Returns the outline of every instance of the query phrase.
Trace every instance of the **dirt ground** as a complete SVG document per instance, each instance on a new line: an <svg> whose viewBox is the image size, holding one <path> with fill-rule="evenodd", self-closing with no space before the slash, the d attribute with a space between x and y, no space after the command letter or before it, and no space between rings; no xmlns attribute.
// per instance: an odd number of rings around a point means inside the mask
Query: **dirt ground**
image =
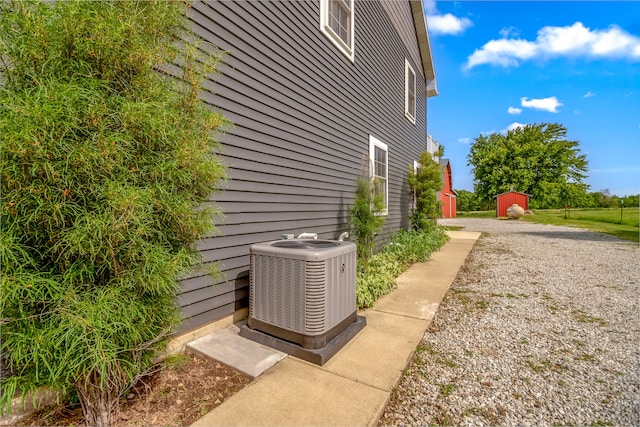
<svg viewBox="0 0 640 427"><path fill-rule="evenodd" d="M233 368L218 362L192 355L186 354L174 362L141 379L122 401L119 417L113 421L113 425L124 426L188 426L250 383L251 378ZM45 408L18 421L15 425L24 426L80 426L84 424L80 406L53 405Z"/></svg>

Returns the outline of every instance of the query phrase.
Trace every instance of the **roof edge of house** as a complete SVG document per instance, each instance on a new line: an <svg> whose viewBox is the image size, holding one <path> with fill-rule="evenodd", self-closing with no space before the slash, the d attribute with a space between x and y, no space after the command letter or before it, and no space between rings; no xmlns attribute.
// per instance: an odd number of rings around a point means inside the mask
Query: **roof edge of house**
<svg viewBox="0 0 640 427"><path fill-rule="evenodd" d="M436 75L432 57L428 32L428 28L422 0L410 0L410 3L420 51L426 84L426 93L427 97L437 96L438 94Z"/></svg>

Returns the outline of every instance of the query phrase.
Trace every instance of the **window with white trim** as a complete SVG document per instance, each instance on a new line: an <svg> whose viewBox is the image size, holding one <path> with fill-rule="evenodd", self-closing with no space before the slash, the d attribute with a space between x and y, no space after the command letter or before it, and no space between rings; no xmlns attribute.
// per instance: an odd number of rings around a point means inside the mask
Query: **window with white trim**
<svg viewBox="0 0 640 427"><path fill-rule="evenodd" d="M415 124L416 116L416 77L415 73L408 60L405 58L405 115L411 122Z"/></svg>
<svg viewBox="0 0 640 427"><path fill-rule="evenodd" d="M376 138L370 135L369 140L369 147L370 151L369 156L371 164L371 176L373 183L373 190L376 195L380 194L384 194L384 208L381 213L383 215L388 215L388 146Z"/></svg>
<svg viewBox="0 0 640 427"><path fill-rule="evenodd" d="M355 0L320 0L320 29L339 50L352 61L354 60L354 14Z"/></svg>

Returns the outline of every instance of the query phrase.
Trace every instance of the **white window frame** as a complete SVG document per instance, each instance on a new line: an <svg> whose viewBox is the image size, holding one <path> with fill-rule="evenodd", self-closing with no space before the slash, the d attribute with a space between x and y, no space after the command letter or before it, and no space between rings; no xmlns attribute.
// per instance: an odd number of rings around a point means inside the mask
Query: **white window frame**
<svg viewBox="0 0 640 427"><path fill-rule="evenodd" d="M354 56L355 46L354 42L355 4L355 0L320 0L320 29L327 37L338 49L343 54L352 62L354 62ZM337 2L345 9L349 11L350 20L349 37L348 41L343 40L331 27L330 22L330 7L332 2Z"/></svg>
<svg viewBox="0 0 640 427"><path fill-rule="evenodd" d="M416 121L416 74L412 67L407 59L405 59L405 114L406 118L410 120L414 125ZM413 84L411 88L410 81L410 76L413 76Z"/></svg>
<svg viewBox="0 0 640 427"><path fill-rule="evenodd" d="M384 216L388 215L388 190L389 178L388 171L389 159L388 146L384 143L373 136L369 134L369 148L370 170L370 177L373 182L377 178L384 178L384 208L379 214ZM375 169L376 157L375 159L376 148L382 149L385 153L385 177L382 177L375 174L376 168Z"/></svg>

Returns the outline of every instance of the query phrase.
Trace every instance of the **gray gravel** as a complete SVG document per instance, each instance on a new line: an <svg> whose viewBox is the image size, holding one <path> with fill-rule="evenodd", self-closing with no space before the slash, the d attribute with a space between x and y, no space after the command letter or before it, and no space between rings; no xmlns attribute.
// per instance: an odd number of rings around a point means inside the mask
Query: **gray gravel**
<svg viewBox="0 0 640 427"><path fill-rule="evenodd" d="M423 425L586 426L595 425L640 426L640 250L638 245L581 229L534 224L522 221L486 219L454 219L440 221L445 225L465 226L465 230L486 232L476 244L445 298L380 420L380 425Z"/></svg>

